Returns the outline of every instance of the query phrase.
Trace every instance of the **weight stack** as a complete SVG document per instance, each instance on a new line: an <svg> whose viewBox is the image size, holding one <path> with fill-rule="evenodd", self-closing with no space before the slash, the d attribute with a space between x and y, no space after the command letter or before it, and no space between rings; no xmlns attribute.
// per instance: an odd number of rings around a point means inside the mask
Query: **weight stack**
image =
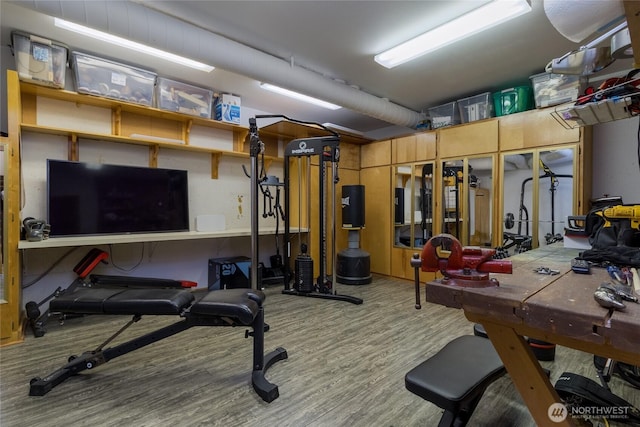
<svg viewBox="0 0 640 427"><path fill-rule="evenodd" d="M348 230L348 248L341 251L337 254L336 267L336 282L343 284L354 285L369 284L373 280L370 271L370 257L369 253L359 248L360 236L360 229L365 227L365 212L364 185L346 185L342 187L342 228Z"/></svg>
<svg viewBox="0 0 640 427"><path fill-rule="evenodd" d="M297 256L295 260L294 288L299 292L314 292L313 267L313 259L308 255L303 253Z"/></svg>

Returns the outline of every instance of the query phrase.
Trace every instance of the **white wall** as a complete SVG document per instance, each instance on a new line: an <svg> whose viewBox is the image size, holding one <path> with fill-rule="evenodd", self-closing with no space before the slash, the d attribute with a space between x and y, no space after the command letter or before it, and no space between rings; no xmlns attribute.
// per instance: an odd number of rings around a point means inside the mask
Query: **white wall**
<svg viewBox="0 0 640 427"><path fill-rule="evenodd" d="M638 161L638 145L639 117L595 125L594 130L592 193L593 198L608 196L622 196L624 204L635 204L640 203L640 171Z"/></svg>
<svg viewBox="0 0 640 427"><path fill-rule="evenodd" d="M199 287L208 286L208 259L233 256L251 256L249 237L238 237L185 241L125 244L97 246L110 253L109 263L97 267L94 273L101 274L182 279L197 282ZM250 179L245 175L242 166L250 171L250 158L222 156L218 167L219 179L211 179L211 158L209 154L190 151L160 149L158 167L187 170L189 182L189 198L190 230L196 230L195 219L197 215L212 214L224 215L227 229L249 229L251 224ZM22 164L23 205L21 217L46 218L46 159L67 159L68 137L23 131L21 156ZM24 289L23 301L39 301L59 287L66 288L75 278L73 268L92 247L88 246L77 248L23 250L23 284L29 285L53 265L56 265L41 281ZM54 126L63 121L65 128L78 129L99 133L110 133L110 109L78 107L71 103L48 100L38 100L38 124ZM80 139L79 145L79 161L85 162L140 166L148 166L149 154L147 146ZM233 132L193 126L189 144L232 151ZM274 236L262 236L260 240L260 260L269 266L269 256L276 253ZM274 162L266 173L283 178L283 163ZM259 215L260 229L275 227L275 218L265 218ZM262 214L262 197L257 208Z"/></svg>

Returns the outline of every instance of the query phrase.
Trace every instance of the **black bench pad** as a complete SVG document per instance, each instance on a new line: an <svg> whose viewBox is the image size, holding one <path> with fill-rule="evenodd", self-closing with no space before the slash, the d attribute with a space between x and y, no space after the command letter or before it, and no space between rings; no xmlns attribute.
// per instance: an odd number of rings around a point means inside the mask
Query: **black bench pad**
<svg viewBox="0 0 640 427"><path fill-rule="evenodd" d="M237 319L242 325L251 325L265 299L264 293L258 290L244 289L233 289L212 291L205 294L194 304L195 298L193 293L183 289L150 289L114 288L78 288L72 292L62 294L50 303L50 311L55 312L82 314L178 315L188 308L191 315L227 317Z"/></svg>
<svg viewBox="0 0 640 427"><path fill-rule="evenodd" d="M406 388L413 393L433 403L443 409L455 412L466 402L481 394L486 387L506 372L501 360L490 340L477 336L461 336L451 341L436 354L407 373L405 377Z"/></svg>
<svg viewBox="0 0 640 427"><path fill-rule="evenodd" d="M239 288L213 291L207 293L190 308L190 313L194 315L213 315L233 318L245 325L250 325L253 321L265 299L263 291Z"/></svg>
<svg viewBox="0 0 640 427"><path fill-rule="evenodd" d="M142 315L178 315L196 299L190 291L178 289L142 289L120 288L78 288L72 292L63 294L50 302L50 311L55 312L85 314L119 314Z"/></svg>

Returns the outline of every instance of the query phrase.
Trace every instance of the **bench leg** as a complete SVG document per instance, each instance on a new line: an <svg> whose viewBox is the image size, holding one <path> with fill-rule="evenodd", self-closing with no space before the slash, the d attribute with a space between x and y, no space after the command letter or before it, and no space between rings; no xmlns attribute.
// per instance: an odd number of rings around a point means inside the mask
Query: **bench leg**
<svg viewBox="0 0 640 427"><path fill-rule="evenodd" d="M268 381L265 377L266 372L274 363L288 358L287 351L283 348L279 347L265 356L264 351L264 309L261 307L252 325L254 342L253 345L253 360L252 383L254 389L259 396L265 401L269 403L278 398L279 394L278 386Z"/></svg>

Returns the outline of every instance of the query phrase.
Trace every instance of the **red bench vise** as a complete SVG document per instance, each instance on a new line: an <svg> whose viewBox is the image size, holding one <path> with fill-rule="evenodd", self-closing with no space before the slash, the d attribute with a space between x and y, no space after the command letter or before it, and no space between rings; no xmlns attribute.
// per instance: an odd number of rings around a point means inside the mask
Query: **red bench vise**
<svg viewBox="0 0 640 427"><path fill-rule="evenodd" d="M499 285L497 279L489 277L489 273L512 273L512 265L511 261L493 259L495 249L475 247L463 247L459 241L451 234L440 234L433 237L425 244L421 256L421 270L427 272L440 272L444 276L442 283L464 287L487 287Z"/></svg>

